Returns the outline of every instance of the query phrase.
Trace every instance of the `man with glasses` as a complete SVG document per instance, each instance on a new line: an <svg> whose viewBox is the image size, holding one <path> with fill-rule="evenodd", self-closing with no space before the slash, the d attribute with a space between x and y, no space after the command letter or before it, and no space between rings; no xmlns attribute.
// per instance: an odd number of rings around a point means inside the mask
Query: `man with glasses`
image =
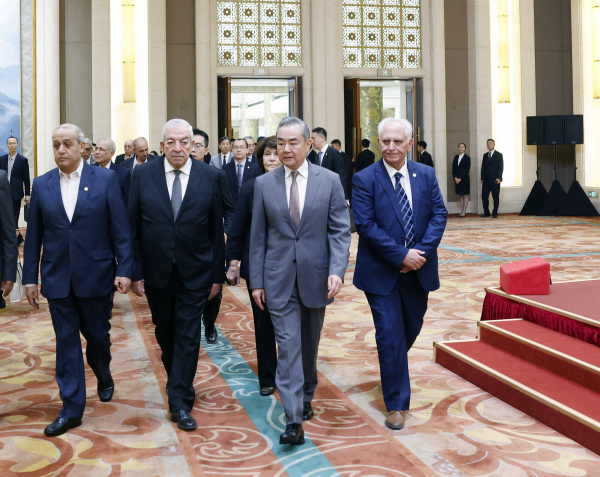
<svg viewBox="0 0 600 477"><path fill-rule="evenodd" d="M224 166L223 169L227 175L234 202L236 204L243 183L262 174L259 166L255 163L247 160L248 152L248 144L245 139L236 139L233 143L233 148L234 160Z"/></svg>

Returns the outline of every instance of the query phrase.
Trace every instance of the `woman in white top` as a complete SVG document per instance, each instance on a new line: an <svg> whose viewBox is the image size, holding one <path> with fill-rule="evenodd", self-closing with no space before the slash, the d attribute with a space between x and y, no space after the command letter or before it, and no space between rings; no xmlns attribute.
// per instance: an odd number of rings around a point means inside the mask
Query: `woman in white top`
<svg viewBox="0 0 600 477"><path fill-rule="evenodd" d="M455 193L460 196L461 212L457 217L465 217L469 201L470 189L470 179L469 175L471 164L470 157L465 153L466 149L466 144L461 142L458 146L459 154L454 157L452 167L452 172L455 183Z"/></svg>

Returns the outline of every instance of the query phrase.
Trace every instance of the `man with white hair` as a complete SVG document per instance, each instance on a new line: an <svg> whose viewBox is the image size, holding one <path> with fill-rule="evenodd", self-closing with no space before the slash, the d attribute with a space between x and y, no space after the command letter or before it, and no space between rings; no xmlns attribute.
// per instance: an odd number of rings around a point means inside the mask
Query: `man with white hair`
<svg viewBox="0 0 600 477"><path fill-rule="evenodd" d="M83 141L84 145L84 149L82 154L82 158L87 164L91 165L95 163L95 160L93 154L93 145L92 141L88 138L84 138Z"/></svg>
<svg viewBox="0 0 600 477"><path fill-rule="evenodd" d="M110 346L109 297L115 286L123 294L129 291L133 274L133 247L130 229L116 175L102 167L91 167L81 159L86 146L81 129L73 124L63 124L53 131L52 144L57 167L34 180L24 255L23 280L29 305L39 309L38 276L41 268L42 295L47 299L56 338L56 377L63 405L57 419L45 428L46 436L57 436L81 425L86 403L86 381L80 337L80 331L86 340L86 358L98 381L97 391L100 401L105 402L112 400L115 389L109 366L111 359Z"/></svg>
<svg viewBox="0 0 600 477"><path fill-rule="evenodd" d="M129 139L124 142L124 153L117 156L116 157L115 161L114 161L116 165L119 165L127 159L131 158L134 156L133 139Z"/></svg>
<svg viewBox="0 0 600 477"><path fill-rule="evenodd" d="M125 206L127 208L130 186L131 176L125 168L118 166L112 162L112 158L116 150L116 144L110 139L102 138L97 141L96 153L95 157L96 161L95 166L103 167L114 172L116 174L123 197Z"/></svg>
<svg viewBox="0 0 600 477"><path fill-rule="evenodd" d="M413 144L411 124L404 119L386 118L378 125L379 144L383 159L366 168L354 175L352 202L357 231L360 237L353 283L359 289L364 291L373 315L380 366L383 396L388 413L385 423L391 430L403 429L410 404L410 384L407 354L420 332L427 307L428 293L439 288L437 249L445 229L447 213L433 168L405 159Z"/></svg>
<svg viewBox="0 0 600 477"><path fill-rule="evenodd" d="M155 335L162 352L162 361L168 376L167 389L171 418L183 431L196 429L197 423L190 413L195 401L194 378L196 373L201 335L201 319L206 300L210 300L218 294L224 281L224 238L222 203L218 170L190 157L194 144L192 127L183 119L172 119L163 126L161 145L164 149L165 157L150 162L133 170L128 212L133 235L135 261L133 291L138 296L146 295L156 329Z"/></svg>

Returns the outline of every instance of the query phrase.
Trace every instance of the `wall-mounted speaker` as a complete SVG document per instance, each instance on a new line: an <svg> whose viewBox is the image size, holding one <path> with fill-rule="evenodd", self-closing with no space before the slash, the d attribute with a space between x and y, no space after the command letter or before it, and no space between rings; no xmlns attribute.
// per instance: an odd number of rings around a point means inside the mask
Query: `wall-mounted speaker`
<svg viewBox="0 0 600 477"><path fill-rule="evenodd" d="M527 128L527 145L543 145L544 143L543 139L544 127L543 116L535 116L526 118Z"/></svg>
<svg viewBox="0 0 600 477"><path fill-rule="evenodd" d="M544 145L560 145L564 144L563 115L559 115L555 116L543 116L544 126Z"/></svg>
<svg viewBox="0 0 600 477"><path fill-rule="evenodd" d="M564 144L584 144L583 129L583 115L564 115Z"/></svg>

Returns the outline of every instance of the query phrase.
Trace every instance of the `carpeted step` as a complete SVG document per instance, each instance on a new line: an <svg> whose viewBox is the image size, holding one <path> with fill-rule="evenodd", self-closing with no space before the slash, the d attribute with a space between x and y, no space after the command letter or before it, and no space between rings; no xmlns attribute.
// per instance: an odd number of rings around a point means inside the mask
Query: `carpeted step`
<svg viewBox="0 0 600 477"><path fill-rule="evenodd" d="M500 399L600 455L600 394L590 389L513 354L508 350L501 349L480 340L471 341L434 343L434 361Z"/></svg>
<svg viewBox="0 0 600 477"><path fill-rule="evenodd" d="M585 342L527 321L519 319L511 319L483 322L478 322L479 339L498 348L509 352L513 355L526 360L557 375L570 380L595 392L600 394L600 347Z"/></svg>

